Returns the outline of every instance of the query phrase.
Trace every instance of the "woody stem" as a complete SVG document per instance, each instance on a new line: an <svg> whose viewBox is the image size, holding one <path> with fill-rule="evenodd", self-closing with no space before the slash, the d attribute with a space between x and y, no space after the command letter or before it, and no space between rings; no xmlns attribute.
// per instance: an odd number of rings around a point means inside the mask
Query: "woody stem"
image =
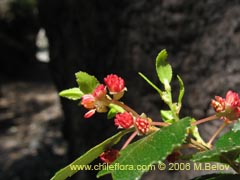
<svg viewBox="0 0 240 180"><path fill-rule="evenodd" d="M136 137L137 133L137 131L134 131L124 144L121 149L121 150L125 149L130 142Z"/></svg>
<svg viewBox="0 0 240 180"><path fill-rule="evenodd" d="M217 120L219 118L215 115L211 115L213 116L209 116L209 117L198 120L195 122L191 124L193 125L199 125L199 124L214 120Z"/></svg>
<svg viewBox="0 0 240 180"><path fill-rule="evenodd" d="M161 126L165 127L171 125L169 123L161 122L151 122L151 125L156 126Z"/></svg>
<svg viewBox="0 0 240 180"><path fill-rule="evenodd" d="M209 148L210 146L211 148L211 145L214 140L217 136L218 134L219 136L219 133L229 124L225 122L217 129L217 130L210 139L207 144Z"/></svg>
<svg viewBox="0 0 240 180"><path fill-rule="evenodd" d="M112 103L117 105L121 107L128 112L131 112L135 117L139 117L140 115L135 111L131 108L123 103L115 100L111 100Z"/></svg>

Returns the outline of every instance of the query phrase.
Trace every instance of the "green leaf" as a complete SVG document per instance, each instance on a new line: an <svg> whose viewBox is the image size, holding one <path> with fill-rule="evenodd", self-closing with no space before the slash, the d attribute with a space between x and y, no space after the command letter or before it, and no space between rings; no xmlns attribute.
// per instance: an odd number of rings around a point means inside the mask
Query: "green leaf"
<svg viewBox="0 0 240 180"><path fill-rule="evenodd" d="M207 145L202 138L198 130L198 127L196 125L192 125L190 129L189 129L191 133L198 143L200 143L205 146L207 147ZM196 121L193 117L191 123L197 122Z"/></svg>
<svg viewBox="0 0 240 180"><path fill-rule="evenodd" d="M93 92L93 91L96 87L96 86L100 84L98 80L93 76L88 74L88 73L80 71L75 74L77 82L81 91L85 94L89 94Z"/></svg>
<svg viewBox="0 0 240 180"><path fill-rule="evenodd" d="M232 131L237 132L235 131L240 131L240 119L238 119L236 123L234 125L232 129Z"/></svg>
<svg viewBox="0 0 240 180"><path fill-rule="evenodd" d="M177 75L177 76L179 83L180 88L179 93L178 100L178 104L181 105L182 103L182 99L184 95L185 90L183 81L182 81L181 77Z"/></svg>
<svg viewBox="0 0 240 180"><path fill-rule="evenodd" d="M174 119L174 118L173 114L171 110L161 110L160 113L163 121L168 123L172 123Z"/></svg>
<svg viewBox="0 0 240 180"><path fill-rule="evenodd" d="M216 142L215 149L203 152L198 153L194 155L192 159L193 161L204 162L221 162L225 163L226 161L226 159L231 160L235 160L240 154L240 131L235 132L231 131L218 138L220 139Z"/></svg>
<svg viewBox="0 0 240 180"><path fill-rule="evenodd" d="M158 163L164 160L175 148L180 146L184 141L186 137L187 133L187 129L190 125L191 118L187 117L167 127L165 127L156 132L149 135L129 145L123 150L120 153L120 157L114 161L112 165L118 165L124 167L133 167L135 170L121 170L114 169L116 170L109 169L100 171L97 176L98 177L111 173L114 180L128 180L139 179L141 176L147 169L143 170L137 169L135 168L140 165L146 167L148 167L154 163Z"/></svg>
<svg viewBox="0 0 240 180"><path fill-rule="evenodd" d="M163 93L163 92L153 83L144 75L140 72L138 74L150 85L160 94L161 97Z"/></svg>
<svg viewBox="0 0 240 180"><path fill-rule="evenodd" d="M165 49L161 51L158 55L156 59L156 69L159 79L164 86L169 85L171 81L172 77L172 68L170 64L166 61L168 55L166 50Z"/></svg>
<svg viewBox="0 0 240 180"><path fill-rule="evenodd" d="M73 88L65 90L64 90L59 93L60 96L63 97L67 98L71 100L77 100L81 99L81 97L85 94L78 88Z"/></svg>
<svg viewBox="0 0 240 180"><path fill-rule="evenodd" d="M219 149L223 147L227 147L230 146L228 147L240 146L240 131L235 131L237 132L231 131L227 133L220 137L218 141L217 141L215 145L217 149L218 148Z"/></svg>
<svg viewBox="0 0 240 180"><path fill-rule="evenodd" d="M119 113L123 113L125 110L121 107L115 104L111 104L113 103L109 104L109 106L107 106L111 109L108 111L107 118L110 119L112 118L115 117L116 114Z"/></svg>
<svg viewBox="0 0 240 180"><path fill-rule="evenodd" d="M130 129L128 130L120 131L120 132L109 138L103 142L94 147L67 166L57 172L51 179L52 180L64 180L69 177L70 177L78 171L79 171L78 166L81 165L86 165L90 163L95 159L103 152L107 149L118 143L123 136L133 130Z"/></svg>

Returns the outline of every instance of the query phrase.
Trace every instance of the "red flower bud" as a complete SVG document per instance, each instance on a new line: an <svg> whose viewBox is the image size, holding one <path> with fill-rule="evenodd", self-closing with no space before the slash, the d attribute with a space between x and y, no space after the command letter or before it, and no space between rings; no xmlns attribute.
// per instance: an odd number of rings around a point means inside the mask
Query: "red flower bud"
<svg viewBox="0 0 240 180"><path fill-rule="evenodd" d="M211 103L212 107L214 108L216 112L220 112L225 110L225 99L219 96L215 96L215 99L217 100L212 100Z"/></svg>
<svg viewBox="0 0 240 180"><path fill-rule="evenodd" d="M86 94L82 96L82 99L81 104L87 109L92 109L96 106L94 104L95 100L94 96L91 94Z"/></svg>
<svg viewBox="0 0 240 180"><path fill-rule="evenodd" d="M123 79L114 74L112 74L108 75L108 76L104 78L104 81L108 88L111 94L114 94L119 93L125 90L125 83Z"/></svg>
<svg viewBox="0 0 240 180"><path fill-rule="evenodd" d="M103 84L99 84L101 85L98 85L95 89L93 93L93 95L96 99L100 99L104 97L105 97L107 92L106 93L106 88Z"/></svg>
<svg viewBox="0 0 240 180"><path fill-rule="evenodd" d="M240 102L239 98L238 93L232 91L228 91L226 95L226 105L232 107L230 108L234 108L240 106Z"/></svg>
<svg viewBox="0 0 240 180"><path fill-rule="evenodd" d="M93 116L95 114L96 110L97 109L93 109L89 110L86 114L85 112L84 118L89 118Z"/></svg>
<svg viewBox="0 0 240 180"><path fill-rule="evenodd" d="M127 112L123 112L125 113L117 114L114 121L116 126L120 127L118 128L123 128L125 129L130 128L133 124L133 118L131 114Z"/></svg>
<svg viewBox="0 0 240 180"><path fill-rule="evenodd" d="M218 116L221 117L226 120L235 120L239 118L240 118L240 101L238 93L232 91L228 91L226 95L226 99L223 98L218 96L215 97L216 100L212 100L211 104L213 108L214 108L217 113Z"/></svg>
<svg viewBox="0 0 240 180"><path fill-rule="evenodd" d="M135 124L137 129L140 134L147 134L149 132L150 128L150 121L149 123L148 119L140 117L139 116L136 120Z"/></svg>
<svg viewBox="0 0 240 180"><path fill-rule="evenodd" d="M109 164L116 160L119 156L119 151L115 149L110 149L104 152L100 155L100 159L104 162Z"/></svg>

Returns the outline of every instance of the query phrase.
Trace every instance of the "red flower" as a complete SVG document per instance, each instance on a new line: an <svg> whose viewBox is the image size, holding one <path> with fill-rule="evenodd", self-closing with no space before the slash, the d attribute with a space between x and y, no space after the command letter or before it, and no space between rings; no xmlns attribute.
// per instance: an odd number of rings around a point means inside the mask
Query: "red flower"
<svg viewBox="0 0 240 180"><path fill-rule="evenodd" d="M221 112L225 110L225 99L219 96L215 96L215 99L217 100L212 100L211 103L212 107L214 108L216 112Z"/></svg>
<svg viewBox="0 0 240 180"><path fill-rule="evenodd" d="M228 106L232 108L236 108L236 107L240 106L240 102L238 93L232 91L228 91L226 95L226 106Z"/></svg>
<svg viewBox="0 0 240 180"><path fill-rule="evenodd" d="M105 97L107 92L106 93L106 88L103 84L99 84L101 85L98 85L95 89L93 93L93 95L96 99L100 99L104 97Z"/></svg>
<svg viewBox="0 0 240 180"><path fill-rule="evenodd" d="M94 96L91 94L86 94L82 96L82 99L81 104L87 109L92 109L96 106L94 104L95 100Z"/></svg>
<svg viewBox="0 0 240 180"><path fill-rule="evenodd" d="M226 120L235 120L239 118L240 118L240 101L238 93L232 91L228 91L226 95L226 99L223 98L218 96L215 97L216 100L212 100L211 104L217 113L217 114L219 117L223 117Z"/></svg>
<svg viewBox="0 0 240 180"><path fill-rule="evenodd" d="M104 152L100 155L100 159L104 162L108 164L109 164L116 160L119 156L119 151L115 149L110 149Z"/></svg>
<svg viewBox="0 0 240 180"><path fill-rule="evenodd" d="M117 114L114 121L116 126L120 127L118 128L123 128L125 129L130 128L133 124L133 118L131 114L127 112L123 112L125 113Z"/></svg>
<svg viewBox="0 0 240 180"><path fill-rule="evenodd" d="M119 93L125 90L125 84L124 80L120 77L114 74L112 74L108 75L108 76L104 78L104 81L108 88L111 94L114 94Z"/></svg>
<svg viewBox="0 0 240 180"><path fill-rule="evenodd" d="M97 86L94 91L93 94L86 94L82 96L81 106L82 104L86 109L90 109L89 110L84 116L85 118L89 118L94 115L96 111L99 112L107 112L107 108L108 104L107 101L106 103L104 98L106 95L106 89L104 85L101 84Z"/></svg>
<svg viewBox="0 0 240 180"><path fill-rule="evenodd" d="M135 124L137 129L140 134L147 134L149 132L150 128L150 121L149 123L148 119L140 117L139 116L136 120Z"/></svg>

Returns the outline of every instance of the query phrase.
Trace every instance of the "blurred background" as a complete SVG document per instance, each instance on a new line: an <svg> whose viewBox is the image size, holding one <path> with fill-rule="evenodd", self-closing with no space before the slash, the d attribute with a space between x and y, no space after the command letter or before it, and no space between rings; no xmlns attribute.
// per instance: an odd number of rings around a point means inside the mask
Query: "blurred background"
<svg viewBox="0 0 240 180"><path fill-rule="evenodd" d="M137 74L139 70L159 85L157 78L154 72L155 57L159 51L165 48L169 54L169 61L173 66L175 75L180 74L185 84L186 90L181 117L188 115L197 119L213 114L209 101L216 95L224 96L227 90L231 89L239 92L240 82L240 0L204 0L200 1L190 0L124 0L120 1L94 0L90 1L72 0L0 0L0 145L0 180L37 180L50 179L57 170L66 165L89 149L117 131L113 125L113 121L105 121L105 115L97 115L87 120L83 119L84 110L79 107L78 103L59 98L58 91L76 86L74 73L80 70L85 71L98 77L100 81L109 73L115 73L125 78L128 91L123 100L138 112L144 112L154 119L159 119L159 110L163 105L155 91L148 86ZM155 171L145 174L142 179L189 179L207 172L161 172ZM209 138L218 126L218 122L212 122L199 127L205 139ZM95 179L96 172L81 172L70 179ZM173 82L173 90L176 96L178 92L178 86L176 78ZM101 179L110 179L110 177L105 177Z"/></svg>

